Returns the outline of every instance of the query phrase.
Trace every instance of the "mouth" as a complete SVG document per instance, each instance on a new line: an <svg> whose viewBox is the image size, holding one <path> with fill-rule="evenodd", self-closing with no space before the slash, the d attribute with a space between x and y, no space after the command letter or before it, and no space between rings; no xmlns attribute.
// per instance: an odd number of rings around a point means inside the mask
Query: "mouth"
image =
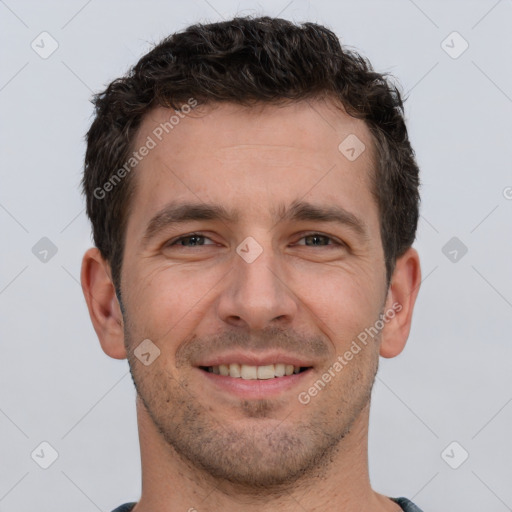
<svg viewBox="0 0 512 512"><path fill-rule="evenodd" d="M237 363L223 364L212 366L199 366L200 369L206 372L226 377L248 380L262 380L279 379L302 373L313 367L305 366L295 366L291 364L279 363L259 366Z"/></svg>
<svg viewBox="0 0 512 512"><path fill-rule="evenodd" d="M233 396L247 400L257 400L283 397L293 392L298 393L308 388L308 383L314 370L313 366L306 366L307 363L289 359L281 362L279 357L274 358L274 362L267 360L256 360L250 357L240 357L238 362L230 362L223 360L209 361L210 364L195 367L208 384L204 389L218 397ZM231 361L238 361L235 357L230 357Z"/></svg>

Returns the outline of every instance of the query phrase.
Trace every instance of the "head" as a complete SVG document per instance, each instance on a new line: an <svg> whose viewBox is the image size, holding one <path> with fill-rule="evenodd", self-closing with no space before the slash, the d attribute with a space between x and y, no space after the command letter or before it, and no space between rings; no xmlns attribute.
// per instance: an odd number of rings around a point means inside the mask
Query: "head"
<svg viewBox="0 0 512 512"><path fill-rule="evenodd" d="M127 75L114 81L95 98L95 118L88 133L83 185L96 248L85 255L81 277L93 323L106 353L117 358L127 357L144 410L173 451L194 466L239 485L267 486L288 482L319 466L320 460L335 449L367 410L379 356L396 356L405 346L420 278L418 257L412 246L419 216L418 169L406 130L400 93L385 76L374 71L367 60L343 47L331 31L313 23L297 25L283 19L236 18L227 22L192 26L165 39L139 61ZM209 384L212 377L206 370L241 354L256 361L280 358L308 369L292 378L289 390L264 396L233 393ZM314 400L290 403L289 393L303 392L329 370L336 375ZM338 373L332 366L348 350L354 353ZM360 336L378 322L383 325L363 344ZM136 354L141 345L149 355L146 366Z"/></svg>

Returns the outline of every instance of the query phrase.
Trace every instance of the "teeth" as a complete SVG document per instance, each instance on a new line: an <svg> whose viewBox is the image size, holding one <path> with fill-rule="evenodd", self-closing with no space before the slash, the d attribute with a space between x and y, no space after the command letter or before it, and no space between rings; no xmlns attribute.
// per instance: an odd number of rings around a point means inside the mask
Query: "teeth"
<svg viewBox="0 0 512 512"><path fill-rule="evenodd" d="M277 377L281 377L285 375L285 365L283 364L275 364L274 367L275 376Z"/></svg>
<svg viewBox="0 0 512 512"><path fill-rule="evenodd" d="M260 379L271 379L275 377L275 369L274 365L268 365L266 366L261 366L257 367L257 378Z"/></svg>
<svg viewBox="0 0 512 512"><path fill-rule="evenodd" d="M241 377L241 369L239 364L234 363L234 364L229 365L229 373L230 377L238 378Z"/></svg>
<svg viewBox="0 0 512 512"><path fill-rule="evenodd" d="M265 380L277 377L289 376L300 372L300 367L280 363L273 365L254 366L250 365L233 363L229 365L222 364L217 366L209 367L207 370L211 373L224 376L229 376L235 378L242 378L248 380Z"/></svg>
<svg viewBox="0 0 512 512"><path fill-rule="evenodd" d="M249 380L257 379L257 369L259 369L255 366L251 366L243 364L242 366L241 364L241 375L242 379L251 379Z"/></svg>

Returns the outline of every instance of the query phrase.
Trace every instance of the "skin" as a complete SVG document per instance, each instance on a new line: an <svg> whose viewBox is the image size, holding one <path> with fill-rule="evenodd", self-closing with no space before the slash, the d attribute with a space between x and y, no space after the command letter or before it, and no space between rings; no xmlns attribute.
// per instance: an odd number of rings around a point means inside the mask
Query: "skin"
<svg viewBox="0 0 512 512"><path fill-rule="evenodd" d="M325 101L317 100L280 106L244 107L226 103L199 107L183 119L135 168L135 190L129 214L121 279L123 315L111 279L110 266L93 247L83 258L81 281L92 321L105 354L117 359L128 358L137 393L137 408L142 464L142 495L134 511L248 511L342 510L346 512L397 511L401 507L371 488L368 473L368 428L370 397L380 357L395 357L403 350L410 330L413 309L421 279L419 256L412 247L397 260L389 289L387 287L378 208L370 190L370 171L374 165L372 140L367 126ZM197 362L235 347L253 355L276 348L309 360L313 369L303 376L300 384L271 397L245 399L208 383ZM238 213L237 221L201 220L169 225L145 242L144 233L151 218L172 200L219 204ZM364 222L364 236L344 224L307 220L281 221L270 214L282 204L286 207L298 200L343 207ZM298 394L309 389L365 329L371 326L396 303L402 307L381 330L307 405L297 400ZM160 123L167 121L171 112L158 106L145 117L134 146L138 148ZM355 134L367 148L355 161L349 161L337 147L350 134ZM146 338L160 349L160 356L147 366L136 358L133 351ZM250 235L263 250L251 264L245 261L235 250ZM206 238L188 239L173 245L175 238L198 232Z"/></svg>

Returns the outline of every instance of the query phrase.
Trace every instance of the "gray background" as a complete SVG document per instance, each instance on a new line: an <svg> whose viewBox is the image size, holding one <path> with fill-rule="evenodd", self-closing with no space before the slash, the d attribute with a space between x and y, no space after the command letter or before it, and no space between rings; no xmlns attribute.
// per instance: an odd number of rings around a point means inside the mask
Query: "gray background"
<svg viewBox="0 0 512 512"><path fill-rule="evenodd" d="M512 172L511 168L512 60L512 0L451 1L401 0L381 2L283 0L271 2L204 0L183 2L74 0L66 2L0 1L1 47L0 110L2 118L0 212L2 245L0 281L1 333L0 382L0 512L50 511L109 511L123 502L139 498L140 467L133 387L126 362L109 359L102 351L91 326L78 280L82 254L92 243L78 186L84 153L83 138L91 119L90 95L124 72L157 40L190 24L249 14L278 15L296 21L314 21L328 25L349 45L360 50L378 70L394 73L409 96L406 109L410 134L422 172L422 215L415 247L419 250L424 277L406 350L396 359L382 360L374 391L370 431L370 471L374 489L392 496L407 495L426 511L512 511L512 384L510 335L512 324ZM60 45L48 59L41 58L30 46L46 30ZM60 456L47 470L38 466L51 452L30 456L43 440L51 444ZM41 262L32 249L45 236L59 249ZM453 248L442 249L453 236L460 240L455 263ZM448 54L460 53L464 41L450 34L456 30L470 45L457 59ZM470 457L455 470L463 455L467 451ZM469 250L462 257L460 242Z"/></svg>

